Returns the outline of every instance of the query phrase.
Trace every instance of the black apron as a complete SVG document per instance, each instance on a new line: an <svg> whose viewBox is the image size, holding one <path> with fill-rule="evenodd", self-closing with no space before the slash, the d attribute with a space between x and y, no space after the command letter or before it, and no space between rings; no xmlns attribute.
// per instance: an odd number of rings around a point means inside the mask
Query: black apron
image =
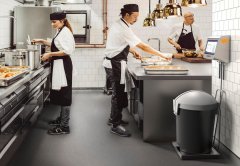
<svg viewBox="0 0 240 166"><path fill-rule="evenodd" d="M187 34L183 33L184 29L185 31L184 26L184 22L183 25L181 33L177 43L182 47L180 48L191 49L196 49L195 44L194 35L193 37L192 25L191 28L191 32ZM182 53L182 49L178 50L180 49L177 49L178 53Z"/></svg>
<svg viewBox="0 0 240 166"><path fill-rule="evenodd" d="M68 86L67 87L63 87L59 90L60 91L51 89L50 94L50 101L51 103L63 106L70 106L72 102L72 68L72 63L71 59L69 55L64 55L66 56L53 56L50 62L51 64L51 69L53 69L54 60L61 59L63 60L63 63L66 76ZM55 52L59 51L54 42L55 38L58 36L62 29L60 29L58 33L53 39L51 45L51 52ZM52 79L52 76L51 77Z"/></svg>
<svg viewBox="0 0 240 166"><path fill-rule="evenodd" d="M113 90L115 91L113 97L112 95L112 100L116 100L117 102L117 107L120 109L124 108L128 106L128 102L127 93L123 91L125 86L124 84L120 84L121 76L121 62L122 60L127 61L127 57L129 53L130 46L128 44L128 46L124 48L124 50L114 57L113 58L109 58L107 57L108 60L111 60L112 68L112 80L114 81L113 85L114 84Z"/></svg>

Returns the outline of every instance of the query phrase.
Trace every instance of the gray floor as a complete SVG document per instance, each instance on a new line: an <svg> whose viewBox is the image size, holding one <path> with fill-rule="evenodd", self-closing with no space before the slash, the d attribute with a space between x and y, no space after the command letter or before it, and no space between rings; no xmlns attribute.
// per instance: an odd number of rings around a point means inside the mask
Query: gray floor
<svg viewBox="0 0 240 166"><path fill-rule="evenodd" d="M50 105L47 106L34 127L27 136L24 142L10 162L8 166L93 166L204 166L219 166L223 165L232 166L236 166L240 164L239 160L233 155L226 156L222 159L191 161L184 161L180 160L170 143L160 144L156 145L143 142L141 138L141 134L132 118L128 114L126 110L124 113L124 119L129 120L130 124L127 128L131 131L133 136L129 138L124 138L114 135L109 132L110 127L106 125L110 110L110 96L103 95L101 91L96 90L92 91L83 90L81 91L74 91L73 96L73 103L71 113L71 134L67 135L53 136L47 134L46 132L49 127L47 124L48 121L54 118L58 115L58 110L56 106Z"/></svg>

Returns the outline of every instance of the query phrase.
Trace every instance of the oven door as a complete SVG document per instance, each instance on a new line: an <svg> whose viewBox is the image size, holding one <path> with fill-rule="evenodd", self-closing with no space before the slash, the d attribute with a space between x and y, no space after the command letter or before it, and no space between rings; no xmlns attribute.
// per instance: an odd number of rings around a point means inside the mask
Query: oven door
<svg viewBox="0 0 240 166"><path fill-rule="evenodd" d="M76 44L90 44L90 31L91 27L90 22L90 10L65 10L66 16L69 21L71 25L73 30L73 34Z"/></svg>

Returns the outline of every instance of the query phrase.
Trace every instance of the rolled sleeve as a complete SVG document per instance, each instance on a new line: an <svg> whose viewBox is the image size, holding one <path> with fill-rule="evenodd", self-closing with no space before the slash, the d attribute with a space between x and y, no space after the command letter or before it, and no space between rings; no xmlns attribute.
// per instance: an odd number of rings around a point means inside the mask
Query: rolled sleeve
<svg viewBox="0 0 240 166"><path fill-rule="evenodd" d="M174 27L173 27L169 36L169 38L174 40L178 40L178 39L180 35L176 26Z"/></svg>
<svg viewBox="0 0 240 166"><path fill-rule="evenodd" d="M70 30L66 29L63 29L61 33L59 34L58 38L59 46L60 46L59 50L63 51L66 54L70 55L74 52L75 48L75 43L74 38Z"/></svg>
<svg viewBox="0 0 240 166"><path fill-rule="evenodd" d="M177 32L176 31L172 33L169 35L169 38L172 39L176 40L179 36Z"/></svg>
<svg viewBox="0 0 240 166"><path fill-rule="evenodd" d="M65 39L61 40L60 39L60 44L63 49L62 51L66 54L70 55L71 54L74 52L75 48L75 43L71 42L70 43L71 39L67 39L67 36Z"/></svg>
<svg viewBox="0 0 240 166"><path fill-rule="evenodd" d="M123 36L125 40L129 45L130 47L134 47L140 43L141 43L141 40L135 35L131 29L128 29L124 31Z"/></svg>

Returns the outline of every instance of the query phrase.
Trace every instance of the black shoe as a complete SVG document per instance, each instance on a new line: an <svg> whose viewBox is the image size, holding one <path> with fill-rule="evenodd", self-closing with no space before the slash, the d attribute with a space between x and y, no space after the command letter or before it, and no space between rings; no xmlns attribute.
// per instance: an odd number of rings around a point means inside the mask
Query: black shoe
<svg viewBox="0 0 240 166"><path fill-rule="evenodd" d="M52 129L49 129L48 132L48 134L53 135L54 135L69 134L70 132L70 131L69 127L66 127L58 126Z"/></svg>
<svg viewBox="0 0 240 166"><path fill-rule="evenodd" d="M120 126L121 125L125 126L129 124L129 122L127 121L121 120L120 122ZM113 125L112 121L113 120L109 119L107 124L110 126Z"/></svg>
<svg viewBox="0 0 240 166"><path fill-rule="evenodd" d="M59 126L61 122L61 120L59 116L57 119L53 120L48 122L49 125L54 126Z"/></svg>
<svg viewBox="0 0 240 166"><path fill-rule="evenodd" d="M116 127L112 127L110 131L112 133L118 135L122 137L130 137L131 135L123 126L119 125Z"/></svg>

